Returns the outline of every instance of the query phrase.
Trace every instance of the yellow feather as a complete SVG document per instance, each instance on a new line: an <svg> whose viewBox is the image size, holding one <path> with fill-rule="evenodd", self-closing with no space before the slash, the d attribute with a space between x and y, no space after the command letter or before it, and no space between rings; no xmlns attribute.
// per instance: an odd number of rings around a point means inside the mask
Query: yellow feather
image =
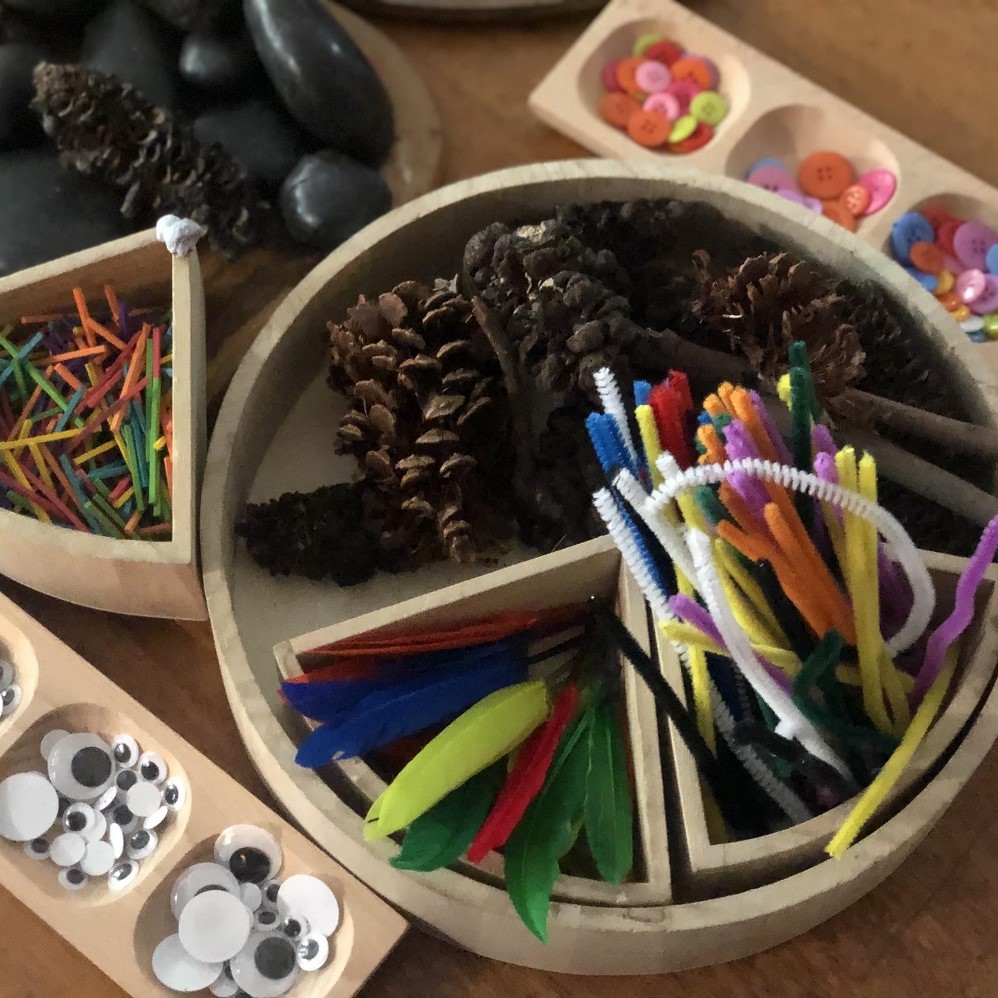
<svg viewBox="0 0 998 998"><path fill-rule="evenodd" d="M550 707L547 687L542 680L533 680L500 690L486 697L451 723L413 758L372 805L365 820L364 836L368 840L382 838L406 827L459 786L516 748L546 719Z"/></svg>

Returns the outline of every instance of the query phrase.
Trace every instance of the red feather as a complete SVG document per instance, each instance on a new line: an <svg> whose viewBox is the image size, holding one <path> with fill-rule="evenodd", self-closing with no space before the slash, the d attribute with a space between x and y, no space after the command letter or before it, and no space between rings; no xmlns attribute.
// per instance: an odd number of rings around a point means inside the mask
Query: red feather
<svg viewBox="0 0 998 998"><path fill-rule="evenodd" d="M504 845L522 818L528 806L541 791L558 745L578 706L579 692L574 683L568 683L558 697L547 721L531 735L521 748L497 800L467 852L468 861L478 863L491 851Z"/></svg>

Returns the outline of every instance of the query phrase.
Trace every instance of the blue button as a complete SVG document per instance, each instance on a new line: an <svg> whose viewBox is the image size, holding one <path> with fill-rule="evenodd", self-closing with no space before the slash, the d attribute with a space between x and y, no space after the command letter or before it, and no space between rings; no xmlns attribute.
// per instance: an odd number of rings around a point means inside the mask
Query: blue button
<svg viewBox="0 0 998 998"><path fill-rule="evenodd" d="M746 178L756 170L766 166L775 167L789 173L783 161L775 157L765 157L756 161L746 170L745 175Z"/></svg>
<svg viewBox="0 0 998 998"><path fill-rule="evenodd" d="M982 343L987 342L987 337L983 330L975 330L967 333L968 338L973 342L978 343Z"/></svg>
<svg viewBox="0 0 998 998"><path fill-rule="evenodd" d="M939 280L937 276L917 269L913 267L904 267L905 271L926 290L931 293L935 291L938 286Z"/></svg>
<svg viewBox="0 0 998 998"><path fill-rule="evenodd" d="M935 233L931 224L925 217L916 212L910 212L901 216L892 226L891 241L892 249L897 260L902 263L910 263L910 252L913 245L919 241L935 242Z"/></svg>
<svg viewBox="0 0 998 998"><path fill-rule="evenodd" d="M996 243L987 251L985 259L986 267L990 273L998 275L998 243Z"/></svg>

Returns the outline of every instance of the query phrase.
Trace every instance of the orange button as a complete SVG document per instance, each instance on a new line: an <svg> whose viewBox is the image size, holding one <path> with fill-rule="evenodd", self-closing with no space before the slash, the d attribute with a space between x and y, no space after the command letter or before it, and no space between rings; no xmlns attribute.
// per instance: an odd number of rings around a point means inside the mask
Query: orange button
<svg viewBox="0 0 998 998"><path fill-rule="evenodd" d="M963 304L952 290L938 296L938 299L943 306L948 311L952 311Z"/></svg>
<svg viewBox="0 0 998 998"><path fill-rule="evenodd" d="M635 141L648 148L656 148L665 144L668 139L673 127L672 123L661 113L639 109L629 119L627 123L627 133Z"/></svg>
<svg viewBox="0 0 998 998"><path fill-rule="evenodd" d="M951 315L957 322L961 322L967 319L971 316L971 310L965 303L959 303L956 308L949 310Z"/></svg>
<svg viewBox="0 0 998 998"><path fill-rule="evenodd" d="M640 94L642 100L645 95L635 80L635 73L638 67L646 60L637 56L630 56L621 60L616 67L616 77L619 85L625 92L637 98Z"/></svg>
<svg viewBox="0 0 998 998"><path fill-rule="evenodd" d="M708 65L701 59L695 56L685 56L675 61L670 67L673 80L684 80L694 83L703 90L708 90L713 88L714 75Z"/></svg>
<svg viewBox="0 0 998 998"><path fill-rule="evenodd" d="M837 199L853 183L854 177L853 167L846 158L837 153L829 151L815 152L803 160L798 170L798 180L803 192L823 200Z"/></svg>
<svg viewBox="0 0 998 998"><path fill-rule="evenodd" d="M921 271L932 274L940 274L945 268L945 254L936 244L926 241L919 241L912 245L909 255L912 264Z"/></svg>
<svg viewBox="0 0 998 998"><path fill-rule="evenodd" d="M857 228L857 221L855 216L842 204L836 200L826 200L823 204L822 212L824 216L844 227L851 232L855 232Z"/></svg>
<svg viewBox="0 0 998 998"><path fill-rule="evenodd" d="M934 294L939 298L953 290L955 283L955 274L944 268L938 276L938 283Z"/></svg>
<svg viewBox="0 0 998 998"><path fill-rule="evenodd" d="M692 134L681 141L669 144L669 152L677 154L684 154L692 152L705 146L713 137L714 129L708 124L704 122L698 122L696 127Z"/></svg>
<svg viewBox="0 0 998 998"><path fill-rule="evenodd" d="M632 114L639 110L641 106L637 100L628 94L619 92L611 92L604 95L600 100L598 106L598 112L603 121L615 127L625 129Z"/></svg>
<svg viewBox="0 0 998 998"><path fill-rule="evenodd" d="M927 219L937 233L942 222L952 217L949 212L943 205L936 203L931 203L918 209L917 212Z"/></svg>
<svg viewBox="0 0 998 998"><path fill-rule="evenodd" d="M864 214L871 203L872 197L871 192L866 188L857 184L847 187L838 200L853 216L858 218Z"/></svg>

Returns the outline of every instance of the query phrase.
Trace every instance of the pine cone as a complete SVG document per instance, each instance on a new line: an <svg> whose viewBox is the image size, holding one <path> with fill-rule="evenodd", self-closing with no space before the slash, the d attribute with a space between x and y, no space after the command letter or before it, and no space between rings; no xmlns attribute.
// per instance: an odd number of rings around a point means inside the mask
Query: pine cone
<svg viewBox="0 0 998 998"><path fill-rule="evenodd" d="M219 145L203 146L195 137L190 126L151 104L130 85L110 76L69 65L41 64L34 71L36 95L32 107L40 114L45 131L55 142L67 162L83 173L104 179L127 191L121 210L124 215L149 225L164 213L187 217L207 227L211 244L231 257L260 242L267 209L243 171Z"/></svg>
<svg viewBox="0 0 998 998"><path fill-rule="evenodd" d="M790 343L800 339L806 343L817 391L824 402L834 408L835 401L845 389L856 384L865 375L864 354L856 327L846 320L846 299L829 286L829 277L808 261L796 260L788 253L764 254L745 260L739 267L719 276L712 272L710 256L702 250L695 255L701 272L701 293L692 306L694 316L711 329L728 335L732 348L742 352L759 375L774 385L786 371Z"/></svg>
<svg viewBox="0 0 998 998"><path fill-rule="evenodd" d="M470 303L456 292L456 282L437 281L432 290L410 281L372 301L362 296L341 324L329 323L331 365L328 383L353 401L339 428L337 451L354 455L363 471L365 520L377 529L382 554L399 568L442 558L463 562L480 557L489 540L489 515L508 501L512 462L505 395L495 357L473 316Z"/></svg>

